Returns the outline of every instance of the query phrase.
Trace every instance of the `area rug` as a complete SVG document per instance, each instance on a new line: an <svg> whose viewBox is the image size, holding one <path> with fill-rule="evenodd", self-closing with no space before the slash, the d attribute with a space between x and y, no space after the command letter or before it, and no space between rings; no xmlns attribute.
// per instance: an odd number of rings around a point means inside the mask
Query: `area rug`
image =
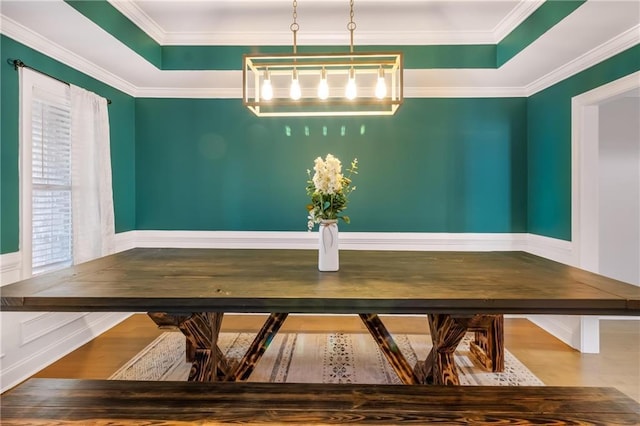
<svg viewBox="0 0 640 426"><path fill-rule="evenodd" d="M311 333L281 333L274 338L248 381L267 382L332 383L400 384L400 381L369 334L363 333L333 333L329 334ZM111 380L186 380L190 367L185 361L185 338L180 332L165 332L111 376ZM473 336L470 332L462 341L455 354L461 385L540 386L544 384L511 353L505 349L505 371L498 373L489 372L475 362L468 351L469 343ZM403 334L394 336L395 341L411 366L419 359L424 361L431 347L430 336ZM220 333L219 346L228 358L240 360L255 335L248 333Z"/></svg>

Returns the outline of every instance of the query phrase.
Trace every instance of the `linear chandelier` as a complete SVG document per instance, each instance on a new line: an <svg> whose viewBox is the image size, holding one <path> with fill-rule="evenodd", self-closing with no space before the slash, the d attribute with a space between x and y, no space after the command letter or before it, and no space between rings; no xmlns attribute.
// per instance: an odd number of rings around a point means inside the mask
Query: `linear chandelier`
<svg viewBox="0 0 640 426"><path fill-rule="evenodd" d="M393 115L403 102L403 56L401 52L374 52L354 53L353 41L355 28L353 0L350 0L350 20L347 27L350 33L350 53L340 53L298 54L297 49L297 32L299 28L297 21L297 0L293 0L293 22L290 27L293 35L293 54L246 54L243 58L243 104L259 117L294 116Z"/></svg>

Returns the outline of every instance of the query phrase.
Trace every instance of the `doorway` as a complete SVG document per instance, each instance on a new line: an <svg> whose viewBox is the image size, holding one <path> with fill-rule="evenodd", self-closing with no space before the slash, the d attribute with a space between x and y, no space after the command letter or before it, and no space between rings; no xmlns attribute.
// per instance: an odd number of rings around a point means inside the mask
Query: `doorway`
<svg viewBox="0 0 640 426"><path fill-rule="evenodd" d="M618 253L638 266L638 253L640 217L638 206L640 195L638 170L640 162L638 151L640 124L633 110L637 113L640 102L640 71L628 76L573 98L572 105L572 239L574 246L574 264L589 271L601 273L601 260L610 269L610 260L601 258L601 251L614 251L611 241L616 239L606 233L615 233L620 236L622 232L602 225L602 221L613 217L612 208L617 206L625 209L624 221L626 229L625 246L633 245L626 240L635 239L635 258ZM615 163L624 157L624 170L618 170L621 165ZM605 203L616 202L611 206L604 206ZM601 246L601 239L606 240L605 246ZM630 276L638 276L639 270Z"/></svg>
<svg viewBox="0 0 640 426"><path fill-rule="evenodd" d="M587 270L640 285L640 171L640 124L638 119L640 110L640 71L572 98L572 237L574 265ZM599 353L599 317L582 316L580 320L580 351L590 353Z"/></svg>

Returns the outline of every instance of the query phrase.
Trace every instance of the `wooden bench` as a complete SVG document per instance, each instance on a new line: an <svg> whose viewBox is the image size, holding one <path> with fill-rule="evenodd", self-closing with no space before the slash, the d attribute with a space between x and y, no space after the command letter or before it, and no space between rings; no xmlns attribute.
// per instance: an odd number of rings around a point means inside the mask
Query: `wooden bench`
<svg viewBox="0 0 640 426"><path fill-rule="evenodd" d="M323 424L349 423L374 424L445 424L456 425L479 424L542 424L637 425L640 421L640 405L614 388L562 387L480 387L458 386L319 384L228 382L156 382L56 379L31 379L1 396L2 425L47 424L109 425L146 424L216 424L229 422L266 424L270 423Z"/></svg>

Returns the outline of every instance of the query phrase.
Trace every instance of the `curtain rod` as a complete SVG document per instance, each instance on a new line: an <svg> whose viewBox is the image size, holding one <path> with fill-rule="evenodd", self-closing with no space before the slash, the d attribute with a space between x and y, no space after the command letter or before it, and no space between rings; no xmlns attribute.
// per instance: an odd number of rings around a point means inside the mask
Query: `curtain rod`
<svg viewBox="0 0 640 426"><path fill-rule="evenodd" d="M22 61L18 59L8 59L7 62L11 65L13 65L16 71L19 67L30 69L51 78L69 86L70 86L70 83L60 79L42 71L32 67L26 64ZM112 102L110 99L106 98L107 104L111 104Z"/></svg>

